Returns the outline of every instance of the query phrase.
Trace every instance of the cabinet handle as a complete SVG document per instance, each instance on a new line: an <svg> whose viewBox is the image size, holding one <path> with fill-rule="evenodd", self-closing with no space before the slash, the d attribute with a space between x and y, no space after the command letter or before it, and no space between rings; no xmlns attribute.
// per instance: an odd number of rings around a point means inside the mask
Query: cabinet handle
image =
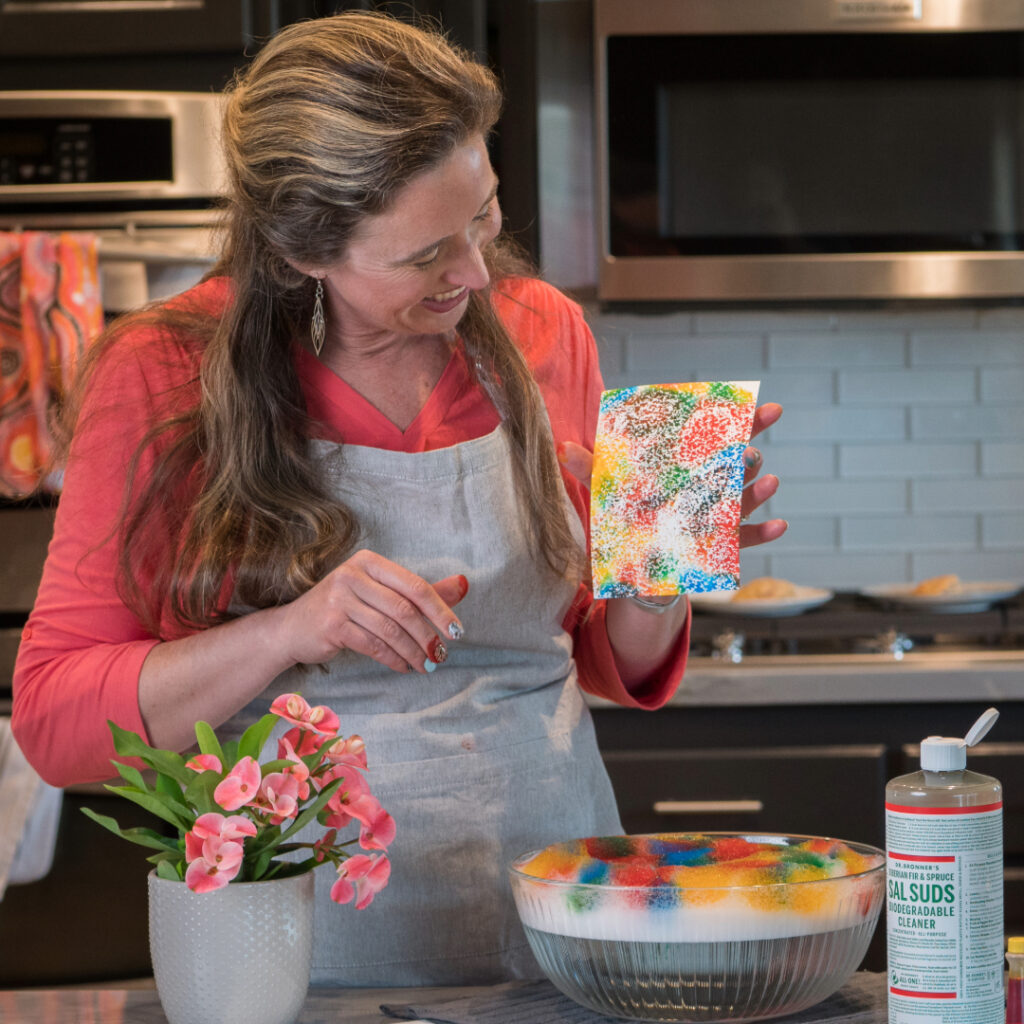
<svg viewBox="0 0 1024 1024"><path fill-rule="evenodd" d="M763 801L754 799L738 800L678 801L672 800L656 801L653 806L654 812L658 814L680 814L695 813L718 814L741 813L758 813L764 810Z"/></svg>

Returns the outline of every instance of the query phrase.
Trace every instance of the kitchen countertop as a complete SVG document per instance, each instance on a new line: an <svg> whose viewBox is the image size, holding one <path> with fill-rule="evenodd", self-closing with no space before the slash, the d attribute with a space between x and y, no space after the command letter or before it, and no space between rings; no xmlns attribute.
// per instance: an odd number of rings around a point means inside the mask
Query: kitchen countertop
<svg viewBox="0 0 1024 1024"><path fill-rule="evenodd" d="M77 1024L88 1021L92 1024L166 1024L166 1019L154 987L123 989L32 989L0 991L0 1023L5 1024ZM405 1004L415 1001L440 1002L486 991L481 988L351 989L311 988L297 1024L380 1024L395 1019L383 1015L379 1009L382 1004Z"/></svg>
<svg viewBox="0 0 1024 1024"><path fill-rule="evenodd" d="M513 982L492 986L377 989L311 988L296 1024L380 1024L400 1018L414 1024L422 1019L415 1015L462 1024L548 1024L612 1024L611 1020L585 1009L558 992L549 981ZM167 1024L151 980L133 988L57 989L0 990L0 1024ZM857 973L839 990L818 1005L780 1020L780 1024L886 1024L886 974L862 971ZM397 1008L391 1016L382 1012L381 1007Z"/></svg>
<svg viewBox="0 0 1024 1024"><path fill-rule="evenodd" d="M885 654L785 655L747 656L738 664L708 657L690 657L681 686L667 706L699 706L880 703L1024 700L1024 651L1004 650L974 651L966 653L950 652L905 653L901 660ZM587 697L593 708L616 708L615 704L597 698Z"/></svg>

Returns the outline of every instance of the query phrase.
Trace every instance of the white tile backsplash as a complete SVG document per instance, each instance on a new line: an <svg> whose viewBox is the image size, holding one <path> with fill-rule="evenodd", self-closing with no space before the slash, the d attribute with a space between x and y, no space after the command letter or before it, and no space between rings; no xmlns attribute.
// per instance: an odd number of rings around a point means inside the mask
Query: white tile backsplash
<svg viewBox="0 0 1024 1024"><path fill-rule="evenodd" d="M1024 508L1024 478L1018 477L975 479L967 486L963 481L917 480L911 482L911 510L916 512L937 511L1016 511Z"/></svg>
<svg viewBox="0 0 1024 1024"><path fill-rule="evenodd" d="M977 376L972 367L952 370L919 369L915 370L900 370L895 368L863 370L839 370L838 375L838 394L840 403L884 404L904 406L911 403L929 404L955 402L973 402L977 391Z"/></svg>
<svg viewBox="0 0 1024 1024"><path fill-rule="evenodd" d="M905 410L898 407L832 406L792 406L773 428L773 439L792 441L830 441L839 442L854 437L864 440L899 440L905 437L907 428Z"/></svg>
<svg viewBox="0 0 1024 1024"><path fill-rule="evenodd" d="M910 408L910 421L911 437L918 439L937 439L1014 440L1024 437L1024 405L1017 403L989 403L981 404Z"/></svg>
<svg viewBox="0 0 1024 1024"><path fill-rule="evenodd" d="M905 511L907 507L907 486L905 481L896 479L874 480L835 480L803 480L781 481L780 490L772 501L772 515L786 517L785 509L792 509L794 514L835 516L844 514L881 512L894 513ZM765 470L772 471L769 464Z"/></svg>
<svg viewBox="0 0 1024 1024"><path fill-rule="evenodd" d="M1018 330L1006 331L988 331L965 329L953 332L925 330L914 332L910 339L910 353L911 365L918 366L945 364L988 366L996 364L1003 366L1020 366L1024 359L1024 326Z"/></svg>
<svg viewBox="0 0 1024 1024"><path fill-rule="evenodd" d="M817 366L849 367L858 366L901 367L907 365L907 337L903 334L886 331L874 333L864 331L856 333L847 332L831 334L812 332L807 334L775 333L769 335L769 365L773 368Z"/></svg>
<svg viewBox="0 0 1024 1024"><path fill-rule="evenodd" d="M768 435L763 435L757 439L757 446L761 451L770 472L786 480L812 479L816 480L827 479L836 476L836 451L835 446L824 444L796 444L776 443L763 440Z"/></svg>
<svg viewBox="0 0 1024 1024"><path fill-rule="evenodd" d="M980 392L982 400L1005 401L1017 401L1024 392L1024 366L1002 366L997 368L982 368L980 372Z"/></svg>
<svg viewBox="0 0 1024 1024"><path fill-rule="evenodd" d="M821 405L835 401L836 385L835 372L830 370L790 370L788 371L765 371L760 374L762 400L776 402L791 407L798 405L816 404Z"/></svg>
<svg viewBox="0 0 1024 1024"><path fill-rule="evenodd" d="M762 401L778 401L787 409L781 421L760 439L766 471L778 475L782 484L764 513L789 520L788 535L772 545L743 551L741 562L744 578L770 574L809 584L846 589L954 572L966 579L1024 579L1024 401L1024 309L1016 306L975 308L930 306L919 309L751 309L605 312L593 303L584 307L596 336L607 386L710 379L760 379Z"/></svg>
<svg viewBox="0 0 1024 1024"><path fill-rule="evenodd" d="M936 476L945 477L974 477L978 471L978 447L974 442L945 444L924 442L918 443L905 442L896 444L865 444L855 443L839 445L839 473L845 477L867 477L890 476L908 479ZM1021 466L1024 471L1024 452L1021 452Z"/></svg>
<svg viewBox="0 0 1024 1024"><path fill-rule="evenodd" d="M981 452L981 471L983 475L1002 475L1008 473L1024 476L1024 440L1018 441L996 442L983 441L980 446Z"/></svg>
<svg viewBox="0 0 1024 1024"><path fill-rule="evenodd" d="M1024 537L1024 511L1011 514L987 514L982 516L982 544L985 549L999 549L1018 550L1021 545L1021 537Z"/></svg>
<svg viewBox="0 0 1024 1024"><path fill-rule="evenodd" d="M914 555L911 560L910 579L921 579L936 575L953 572L965 579L996 581L1024 581L1024 552L1019 547L1012 551L945 552L923 553Z"/></svg>
<svg viewBox="0 0 1024 1024"><path fill-rule="evenodd" d="M882 550L902 552L958 550L972 550L977 547L979 526L977 517L972 515L946 516L925 514L910 516L904 514L885 516L843 516L840 522L840 546L843 550L869 552Z"/></svg>

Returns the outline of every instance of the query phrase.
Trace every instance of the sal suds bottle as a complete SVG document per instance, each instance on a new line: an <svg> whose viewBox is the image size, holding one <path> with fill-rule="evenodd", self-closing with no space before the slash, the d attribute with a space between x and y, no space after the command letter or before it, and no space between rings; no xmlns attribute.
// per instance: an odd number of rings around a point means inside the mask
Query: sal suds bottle
<svg viewBox="0 0 1024 1024"><path fill-rule="evenodd" d="M1002 786L996 779L966 769L967 748L976 745L994 724L999 712L990 707L963 738L929 736L920 743L921 770L891 780L886 788L888 1003L890 1024L1004 1024L1003 966L1004 962L1003 927Z"/></svg>

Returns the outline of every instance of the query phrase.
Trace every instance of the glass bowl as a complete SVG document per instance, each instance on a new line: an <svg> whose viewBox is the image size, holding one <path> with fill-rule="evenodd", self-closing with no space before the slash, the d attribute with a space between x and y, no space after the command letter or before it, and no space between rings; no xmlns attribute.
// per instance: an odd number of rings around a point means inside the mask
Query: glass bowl
<svg viewBox="0 0 1024 1024"><path fill-rule="evenodd" d="M863 960L885 898L885 854L875 847L822 837L718 832L589 838L560 843L519 856L510 867L513 896L533 953L551 982L577 1003L604 1015L648 1021L752 1021L792 1014L826 999L849 979Z"/></svg>

